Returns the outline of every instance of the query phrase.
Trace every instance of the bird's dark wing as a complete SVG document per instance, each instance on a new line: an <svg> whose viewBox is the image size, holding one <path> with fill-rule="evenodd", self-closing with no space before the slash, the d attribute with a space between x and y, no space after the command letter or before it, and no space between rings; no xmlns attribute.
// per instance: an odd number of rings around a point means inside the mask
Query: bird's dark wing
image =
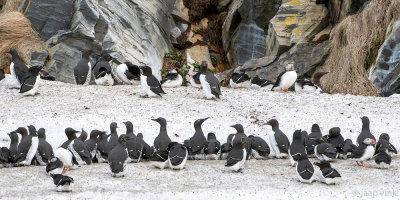
<svg viewBox="0 0 400 200"><path fill-rule="evenodd" d="M233 150L229 152L225 166L232 166L234 165L243 159L243 153L242 151L244 150L238 149L233 149Z"/></svg>
<svg viewBox="0 0 400 200"><path fill-rule="evenodd" d="M392 159L390 155L389 155L385 152L380 152L375 158L375 162L378 163L384 162L385 163L389 164L391 163L391 159Z"/></svg>
<svg viewBox="0 0 400 200"><path fill-rule="evenodd" d="M19 81L22 82L22 79L29 71L25 64L19 60L15 60L14 65L14 71Z"/></svg>
<svg viewBox="0 0 400 200"><path fill-rule="evenodd" d="M284 133L279 130L278 130L275 135L275 139L278 145L279 151L283 153L288 153L288 151L290 147L290 143L287 137Z"/></svg>
<svg viewBox="0 0 400 200"><path fill-rule="evenodd" d="M367 146L363 144L359 146L347 157L352 158L361 158Z"/></svg>
<svg viewBox="0 0 400 200"><path fill-rule="evenodd" d="M397 150L389 141L389 149L388 147L389 152L394 152L392 153L397 154Z"/></svg>
<svg viewBox="0 0 400 200"><path fill-rule="evenodd" d="M325 168L321 170L324 177L327 178L332 178L341 177L341 176L338 172L338 171L332 168Z"/></svg>
<svg viewBox="0 0 400 200"><path fill-rule="evenodd" d="M128 71L130 75L129 76L137 78L134 80L140 80L140 68L136 65L134 65L130 63L126 63L128 70Z"/></svg>
<svg viewBox="0 0 400 200"><path fill-rule="evenodd" d="M210 85L211 90L212 94L216 96L218 99L220 94L221 96L220 86L221 88L220 83L216 77L210 72L207 72L206 76L206 80Z"/></svg>
<svg viewBox="0 0 400 200"><path fill-rule="evenodd" d="M193 80L194 80L196 84L201 84L200 80L200 76L201 74L202 73L198 72L197 73L193 75Z"/></svg>
<svg viewBox="0 0 400 200"><path fill-rule="evenodd" d="M159 94L166 94L163 90L159 81L153 76L147 76L147 82L150 87L150 90L156 94L160 96L162 96Z"/></svg>
<svg viewBox="0 0 400 200"><path fill-rule="evenodd" d="M281 81L281 78L286 71L285 71L281 73L280 73L276 81L271 90L274 88L279 86Z"/></svg>
<svg viewBox="0 0 400 200"><path fill-rule="evenodd" d="M27 73L25 77L22 79L21 84L20 93L23 93L28 91L32 89L36 81L36 79L37 77L32 75L28 73Z"/></svg>
<svg viewBox="0 0 400 200"><path fill-rule="evenodd" d="M0 81L5 78L5 74L3 69L0 69Z"/></svg>
<svg viewBox="0 0 400 200"><path fill-rule="evenodd" d="M168 80L173 80L177 78L178 76L178 74L176 73L168 73L170 74L166 74L168 75L166 76L161 80L161 84L162 84Z"/></svg>

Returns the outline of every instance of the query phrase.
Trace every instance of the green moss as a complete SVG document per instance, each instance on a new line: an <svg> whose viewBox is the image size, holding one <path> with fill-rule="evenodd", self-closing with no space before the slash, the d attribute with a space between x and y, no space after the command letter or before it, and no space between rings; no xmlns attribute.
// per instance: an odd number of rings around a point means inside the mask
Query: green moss
<svg viewBox="0 0 400 200"><path fill-rule="evenodd" d="M217 64L217 58L214 56L210 56L212 63L213 66L216 66Z"/></svg>
<svg viewBox="0 0 400 200"><path fill-rule="evenodd" d="M199 33L199 29L198 28L194 28L193 27L192 32L198 34Z"/></svg>
<svg viewBox="0 0 400 200"><path fill-rule="evenodd" d="M169 58L173 60L179 61L183 61L184 59L181 53L179 52L175 52L173 53L165 53L164 57L167 58Z"/></svg>
<svg viewBox="0 0 400 200"><path fill-rule="evenodd" d="M215 74L215 71L211 69L207 69L212 73Z"/></svg>
<svg viewBox="0 0 400 200"><path fill-rule="evenodd" d="M380 46L381 40L380 36L379 35L375 41L375 46Z"/></svg>
<svg viewBox="0 0 400 200"><path fill-rule="evenodd" d="M193 63L193 67L196 69L200 69L200 64L198 62L194 62L196 63Z"/></svg>

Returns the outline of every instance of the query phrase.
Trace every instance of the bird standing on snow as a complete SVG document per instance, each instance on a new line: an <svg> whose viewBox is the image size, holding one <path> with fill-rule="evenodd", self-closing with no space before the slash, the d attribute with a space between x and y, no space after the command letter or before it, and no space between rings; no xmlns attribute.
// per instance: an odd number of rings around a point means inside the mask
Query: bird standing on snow
<svg viewBox="0 0 400 200"><path fill-rule="evenodd" d="M324 161L330 161L333 159L337 158L338 155L337 150L332 144L328 143L322 143L320 144L319 144L315 147L314 154L319 160Z"/></svg>
<svg viewBox="0 0 400 200"><path fill-rule="evenodd" d="M288 89L295 83L297 78L297 74L295 70L294 72L294 64L287 64L286 69L286 71L281 73L278 77L277 80L271 90L272 91L277 91L281 90L283 93L286 89L286 93L288 93Z"/></svg>
<svg viewBox="0 0 400 200"><path fill-rule="evenodd" d="M179 143L175 142L171 142L169 145L168 152L169 150L168 159L169 165L171 169L178 170L180 170L184 168L188 157L188 153L187 148L183 145Z"/></svg>
<svg viewBox="0 0 400 200"><path fill-rule="evenodd" d="M74 181L73 178L69 177L70 176L65 176L61 174L50 174L50 175L53 179L53 181L57 188L57 192L72 192L72 189Z"/></svg>
<svg viewBox="0 0 400 200"><path fill-rule="evenodd" d="M321 143L322 141L322 135L321 130L318 124L313 124L311 129L311 133L309 134L307 139L306 142L307 154L309 155L313 155L314 153L315 146Z"/></svg>
<svg viewBox="0 0 400 200"><path fill-rule="evenodd" d="M140 79L141 73L140 75L140 70L139 66L135 65L130 62L126 62L123 64L121 64L117 66L116 70L116 74L119 79L124 83L130 85L139 85L140 83Z"/></svg>
<svg viewBox="0 0 400 200"><path fill-rule="evenodd" d="M229 84L231 88L237 88L246 87L250 86L251 83L250 78L247 74L243 73L239 74L240 73L233 73L230 80Z"/></svg>
<svg viewBox="0 0 400 200"><path fill-rule="evenodd" d="M208 65L206 61L202 61L201 66L201 72L200 79L201 85L205 94L207 99L211 99L214 97L218 98L219 100L221 94L220 87L220 83L216 77L209 71L207 65Z"/></svg>
<svg viewBox="0 0 400 200"><path fill-rule="evenodd" d="M128 150L128 155L130 159L129 162L140 162L140 160L142 156L143 149L143 145L142 141L138 139L138 138L134 133L133 128L133 124L129 121L123 123L126 125L126 134L129 138L130 139L126 142L127 152Z"/></svg>
<svg viewBox="0 0 400 200"><path fill-rule="evenodd" d="M55 158L54 157L54 154L52 146L46 140L45 130L44 128L40 128L37 132L39 141L38 150L36 154L36 158L38 161L40 165L45 165L49 163L51 159Z"/></svg>
<svg viewBox="0 0 400 200"><path fill-rule="evenodd" d="M189 139L188 143L189 155L191 159L195 159L196 160L200 159L204 159L204 149L207 141L205 136L202 130L202 124L210 117L206 117L208 118L200 119L196 120L194 123L195 132L193 136Z"/></svg>
<svg viewBox="0 0 400 200"><path fill-rule="evenodd" d="M229 152L231 151L232 147L232 140L235 134L229 134L227 138L227 142L222 145L221 148L220 158L221 160L225 160L227 157Z"/></svg>
<svg viewBox="0 0 400 200"><path fill-rule="evenodd" d="M204 151L205 155L207 160L218 160L218 153L221 148L220 142L217 139L215 135L215 134L210 132L209 134L208 132L206 144Z"/></svg>
<svg viewBox="0 0 400 200"><path fill-rule="evenodd" d="M260 137L251 135L248 137L251 145L251 155L256 159L267 159L270 153L270 149L266 141Z"/></svg>
<svg viewBox="0 0 400 200"><path fill-rule="evenodd" d="M97 62L94 66L93 69L93 74L95 79L95 83L98 85L111 86L114 84L114 80L112 74L112 69L110 64L109 63L112 59L112 57L108 54L104 54Z"/></svg>
<svg viewBox="0 0 400 200"><path fill-rule="evenodd" d="M183 81L183 79L181 75L174 69L170 71L169 71L167 75L161 80L161 85L164 87L170 87L168 88L178 87L182 85Z"/></svg>
<svg viewBox="0 0 400 200"><path fill-rule="evenodd" d="M251 151L251 144L248 137L247 136L244 132L244 129L242 125L240 124L236 124L231 126L231 127L235 128L236 132L237 131L232 140L232 146L235 140L241 140L239 139L244 138L244 142L246 143L245 147L247 155L246 154L246 159L250 159Z"/></svg>
<svg viewBox="0 0 400 200"><path fill-rule="evenodd" d="M380 149L383 142L386 143L387 141L387 146L388 152L390 152L394 154L397 154L397 150L390 142L390 136L386 133L382 133L380 136L378 141L376 145L376 149L374 154L378 154Z"/></svg>
<svg viewBox="0 0 400 200"><path fill-rule="evenodd" d="M96 130L92 130L90 134L89 139L85 141L85 144L89 151L92 159L92 162L97 161L96 155L97 151L97 144L99 135L102 134L102 131Z"/></svg>
<svg viewBox="0 0 400 200"><path fill-rule="evenodd" d="M89 58L92 53L92 51L90 50L83 52L81 60L79 61L77 65L74 69L74 73L75 83L78 85L89 85L91 79L92 73L92 68L90 63Z"/></svg>
<svg viewBox="0 0 400 200"><path fill-rule="evenodd" d="M290 143L287 137L279 128L279 122L275 119L271 119L264 125L269 125L271 126L273 131L274 131L274 134L270 134L270 142L273 150L274 150L276 159L277 158L285 158L288 156L288 152L290 147Z"/></svg>
<svg viewBox="0 0 400 200"><path fill-rule="evenodd" d="M21 141L18 146L18 153L14 160L14 162L18 165L23 165L27 166L31 165L31 163L36 154L38 147L39 143L38 138L36 132L31 132L30 134L24 137L24 135L21 140ZM15 131L22 134L26 134L27 132L26 128L20 127Z"/></svg>
<svg viewBox="0 0 400 200"><path fill-rule="evenodd" d="M352 154L347 157L350 158L355 159L358 166L369 167L369 166L364 165L364 161L365 161L373 157L374 153L374 146L376 142L374 139L369 138L365 138L363 142L356 148Z"/></svg>
<svg viewBox="0 0 400 200"><path fill-rule="evenodd" d="M128 154L126 148L126 142L131 138L123 133L120 137L119 135L118 143L109 153L108 159L111 172L113 177L120 177L124 176L123 172L128 161Z"/></svg>
<svg viewBox="0 0 400 200"><path fill-rule="evenodd" d="M142 88L146 94L146 95L142 97L154 97L158 96L161 97L161 94L166 94L162 88L160 83L158 79L152 74L152 69L148 66L142 66L140 67L141 71L141 77L140 79Z"/></svg>
<svg viewBox="0 0 400 200"><path fill-rule="evenodd" d="M77 131L71 128L66 128L65 131L66 135L70 137L67 137L73 139L69 144L67 149L72 152L73 155L78 165L78 166L85 165L90 165L92 162L90 155L90 153L88 149L83 141L76 137L76 133L79 133L79 131Z"/></svg>
<svg viewBox="0 0 400 200"><path fill-rule="evenodd" d="M381 139L380 137L380 144L378 145L377 146L376 152L375 161L377 168L381 168L386 169L390 167L392 157L389 155L390 143L385 139Z"/></svg>
<svg viewBox="0 0 400 200"><path fill-rule="evenodd" d="M117 145L119 144L119 137L117 131L118 126L117 123L113 122L110 125L110 135L107 137L110 137L108 141L108 149L111 150Z"/></svg>
<svg viewBox="0 0 400 200"><path fill-rule="evenodd" d="M314 167L310 161L308 160L307 156L300 155L296 168L297 175L300 182L305 183L312 183L314 180Z"/></svg>
<svg viewBox="0 0 400 200"><path fill-rule="evenodd" d="M235 139L237 140L233 140L232 150L229 152L225 166L226 168L235 172L239 172L242 170L243 170L246 159L247 153L245 148L246 146L246 139L243 137L239 138Z"/></svg>
<svg viewBox="0 0 400 200"><path fill-rule="evenodd" d="M97 149L96 156L98 163L100 163L107 162L108 158L108 154L110 150L108 144L108 136L106 132L104 131L102 131L99 136L99 137L97 141Z"/></svg>
<svg viewBox="0 0 400 200"><path fill-rule="evenodd" d="M342 151L344 143L344 139L340 132L341 132L340 128L338 127L334 127L329 130L329 136L328 134L327 139L328 143L332 144L333 147L336 148L337 151L340 155L342 152Z"/></svg>
<svg viewBox="0 0 400 200"><path fill-rule="evenodd" d="M320 161L322 162L317 163L319 162L313 163L316 165L321 169L319 170L321 171L317 172L318 178L318 180L329 185L339 183L341 180L341 176L339 172L335 169L331 167L331 164L327 161Z"/></svg>
<svg viewBox="0 0 400 200"><path fill-rule="evenodd" d="M10 155L10 160L13 161L14 161L15 158L18 154L18 138L19 140L17 133L18 132L13 131L8 134L10 138L10 143L9 147Z"/></svg>
<svg viewBox="0 0 400 200"><path fill-rule="evenodd" d="M293 134L293 138L292 142L290 146L289 153L290 161L292 166L295 166L296 164L302 156L307 156L306 148L305 148L303 140L302 142L302 137L301 130L296 130Z"/></svg>
<svg viewBox="0 0 400 200"><path fill-rule="evenodd" d="M374 139L372 140L376 141L375 137L372 134L370 130L370 122L368 117L364 116L361 118L362 122L362 128L361 132L357 138L357 143L358 145L362 144L365 140L367 138Z"/></svg>
<svg viewBox="0 0 400 200"><path fill-rule="evenodd" d="M156 119L151 119L154 121L158 122L160 125L160 130L158 135L155 139L153 144L154 152L154 153L151 159L152 163L152 165L158 168L162 169L168 166L168 146L171 142L171 140L167 132L167 123L165 119L161 117Z"/></svg>
<svg viewBox="0 0 400 200"><path fill-rule="evenodd" d="M27 96L33 96L39 93L36 91L38 90L40 79L39 73L42 68L42 66L33 66L31 67L30 67L21 80L21 84L20 91L21 94Z"/></svg>
<svg viewBox="0 0 400 200"><path fill-rule="evenodd" d="M145 142L143 138L143 134L142 133L138 133L137 135L138 141L142 143L143 148L142 153L142 158L143 160L147 160L151 158L154 152L154 149L150 147L150 145Z"/></svg>
<svg viewBox="0 0 400 200"><path fill-rule="evenodd" d="M344 142L344 143L341 154L340 155L341 158L343 159L347 159L347 158L357 147L358 146L354 145L351 139L346 139Z"/></svg>
<svg viewBox="0 0 400 200"><path fill-rule="evenodd" d="M12 61L10 65L10 71L13 78L17 87L20 88L23 82L22 81L22 80L26 73L28 73L28 69L26 65L22 62L16 50L12 49L8 52L8 53L12 55Z"/></svg>

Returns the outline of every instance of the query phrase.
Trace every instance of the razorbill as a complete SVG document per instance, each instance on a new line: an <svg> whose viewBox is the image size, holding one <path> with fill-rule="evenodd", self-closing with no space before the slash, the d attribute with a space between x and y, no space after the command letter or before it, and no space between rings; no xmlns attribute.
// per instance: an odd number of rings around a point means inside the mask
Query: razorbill
<svg viewBox="0 0 400 200"><path fill-rule="evenodd" d="M36 158L38 161L40 165L47 165L50 161L52 159L55 157L54 154L52 146L46 140L45 130L44 128L40 128L37 132L39 141L38 150L36 154Z"/></svg>
<svg viewBox="0 0 400 200"><path fill-rule="evenodd" d="M247 152L246 159L250 159L251 151L251 144L248 137L247 136L244 132L244 129L242 125L240 124L235 124L235 125L230 126L236 130L236 134L233 136L232 141L232 146L235 139L236 140L241 140L239 139L244 138L246 145L245 143L246 154Z"/></svg>
<svg viewBox="0 0 400 200"><path fill-rule="evenodd" d="M218 100L219 99L221 94L220 87L221 87L220 83L216 77L209 71L207 65L208 65L206 61L202 61L200 69L201 70L200 81L204 92L207 99L211 99L215 96Z"/></svg>
<svg viewBox="0 0 400 200"><path fill-rule="evenodd" d="M207 160L218 160L219 156L218 157L218 152L219 152L221 148L221 144L220 143L217 139L215 134L211 132L209 134L208 132L206 144L204 150L205 155Z"/></svg>
<svg viewBox="0 0 400 200"><path fill-rule="evenodd" d="M307 151L307 147L308 135L307 131L303 130L302 132L301 130L301 142L304 146Z"/></svg>
<svg viewBox="0 0 400 200"><path fill-rule="evenodd" d="M194 66L193 66L195 62L192 58L191 60L190 54L187 54L187 64L188 64L190 68L189 67L188 77L187 75L186 79L189 80L190 84L192 87L201 88L202 86L200 81L200 77L201 73L199 72L195 72L194 70Z"/></svg>
<svg viewBox="0 0 400 200"><path fill-rule="evenodd" d="M108 149L111 150L117 145L119 144L119 137L117 131L118 126L117 123L113 122L110 125L110 131L108 143Z"/></svg>
<svg viewBox="0 0 400 200"><path fill-rule="evenodd" d="M188 157L188 152L186 147L182 144L176 142L172 142L169 144L168 151L169 151L168 158L169 165L171 169L176 170L180 170L184 168Z"/></svg>
<svg viewBox="0 0 400 200"><path fill-rule="evenodd" d="M5 74L3 69L0 68L0 81L4 79L5 78Z"/></svg>
<svg viewBox="0 0 400 200"><path fill-rule="evenodd" d="M328 143L322 143L317 145L316 145L314 150L314 154L319 160L324 161L330 161L333 159L337 158L338 156L337 150L332 144Z"/></svg>
<svg viewBox="0 0 400 200"><path fill-rule="evenodd" d="M162 87L159 81L152 73L152 69L148 66L142 66L140 67L141 73L141 78L140 76L141 86L144 91L145 93L146 94L142 97L154 97L158 96L161 97L161 94L166 94L162 88Z"/></svg>
<svg viewBox="0 0 400 200"><path fill-rule="evenodd" d="M72 192L73 185L74 181L73 178L69 177L70 176L65 176L61 174L50 174L50 175L53 179L53 181L57 188L57 192Z"/></svg>
<svg viewBox="0 0 400 200"><path fill-rule="evenodd" d="M138 140L142 142L143 149L142 152L142 159L145 160L149 160L152 156L154 152L154 149L150 147L150 145L145 142L143 138L143 134L142 133L138 133L137 136Z"/></svg>
<svg viewBox="0 0 400 200"><path fill-rule="evenodd" d="M156 151L164 151L168 149L168 146L171 141L170 137L168 136L167 129L167 122L165 118L160 117L156 119L151 119L154 121L158 122L160 125L160 130L158 135L154 140L153 147L155 150Z"/></svg>
<svg viewBox="0 0 400 200"><path fill-rule="evenodd" d="M46 166L46 173L51 174L62 174L64 171L64 165L62 161L59 158L55 157L53 158L52 158Z"/></svg>
<svg viewBox="0 0 400 200"><path fill-rule="evenodd" d="M378 141L376 145L376 149L374 154L378 154L381 146L382 141L383 142L387 143L388 152L395 154L397 154L397 150L390 142L390 136L386 133L382 133L380 136Z"/></svg>
<svg viewBox="0 0 400 200"><path fill-rule="evenodd" d="M130 137L124 134L123 133L120 137L119 135L118 143L109 153L108 157L108 161L113 178L114 177L123 177L124 175L124 170L126 165L128 161L128 154L126 148L126 144L129 139L130 141Z"/></svg>
<svg viewBox="0 0 400 200"><path fill-rule="evenodd" d="M335 169L331 167L331 164L327 161L322 161L320 162L315 162L314 164L318 166L321 169L316 173L317 175L317 179L321 182L325 183L328 185L332 184L336 184L340 182L341 180L341 176L339 172Z"/></svg>
<svg viewBox="0 0 400 200"><path fill-rule="evenodd" d="M250 144L251 144L251 153L252 157L258 160L261 159L267 159L270 153L270 149L266 141L262 138L257 136L251 135L249 136L248 136Z"/></svg>
<svg viewBox="0 0 400 200"><path fill-rule="evenodd" d="M296 130L293 134L293 138L292 142L290 146L289 152L290 162L292 166L295 166L298 161L299 161L300 157L306 157L307 155L306 149L304 145L304 143L302 139L302 135L301 130Z"/></svg>
<svg viewBox="0 0 400 200"><path fill-rule="evenodd" d="M201 119L196 120L194 123L195 132L193 136L189 139L188 146L189 153L190 159L198 160L199 159L204 159L204 149L207 141L205 136L202 130L202 126L203 122L210 118L208 116L207 118Z"/></svg>
<svg viewBox="0 0 400 200"><path fill-rule="evenodd" d="M298 93L325 93L320 83L320 78L324 75L328 73L329 72L318 72L314 74L313 81L311 81L307 79L298 79L295 84L295 91Z"/></svg>
<svg viewBox="0 0 400 200"><path fill-rule="evenodd" d="M89 139L85 141L86 146L91 154L92 162L96 161L97 163L97 159L96 155L98 150L97 149L98 137L104 132L97 130L92 130L90 134Z"/></svg>
<svg viewBox="0 0 400 200"><path fill-rule="evenodd" d="M23 95L28 96L33 96L39 93L36 91L38 90L40 79L39 73L42 68L42 66L33 66L28 69L28 70L20 81L21 81L20 93Z"/></svg>
<svg viewBox="0 0 400 200"><path fill-rule="evenodd" d="M286 71L281 73L278 77L277 80L271 90L272 91L277 91L281 90L283 93L286 89L286 93L288 93L289 88L294 84L297 78L297 74L295 70L294 69L294 64L287 64L286 69Z"/></svg>
<svg viewBox="0 0 400 200"><path fill-rule="evenodd" d="M28 69L26 65L22 62L16 50L12 49L8 52L8 53L12 55L12 61L10 65L10 71L13 78L15 82L17 88L20 88L23 82L22 81L23 77L25 77L25 74L28 73Z"/></svg>
<svg viewBox="0 0 400 200"><path fill-rule="evenodd" d="M227 157L229 152L231 151L232 147L232 140L235 134L229 134L227 138L227 142L222 145L221 148L220 159L222 160L226 160Z"/></svg>
<svg viewBox="0 0 400 200"><path fill-rule="evenodd" d="M65 149L68 149L69 144L76 138L78 137L76 137L76 133L74 134L67 134L67 129L65 129L65 135L67 136L67 140L59 147L61 147ZM71 131L69 128L68 131Z"/></svg>
<svg viewBox="0 0 400 200"><path fill-rule="evenodd" d="M178 87L182 85L183 81L183 79L181 75L174 69L170 71L169 71L167 75L161 80L161 85L164 87L170 87L168 88Z"/></svg>
<svg viewBox="0 0 400 200"><path fill-rule="evenodd" d="M113 78L111 65L109 63L112 59L112 58L109 54L105 54L101 56L101 57L96 63L92 69L93 70L93 74L95 79L95 83L98 85L111 86L114 84L114 78Z"/></svg>
<svg viewBox="0 0 400 200"><path fill-rule="evenodd" d="M379 168L386 169L390 167L391 161L392 159L390 155L389 154L390 144L386 139L382 139L382 141L380 137L380 143L377 147L375 159L376 167Z"/></svg>
<svg viewBox="0 0 400 200"><path fill-rule="evenodd" d="M74 74L75 84L80 85L89 85L91 79L92 73L92 68L91 64L89 60L90 55L92 54L92 50L88 50L88 51L83 52L81 60L78 62L74 69Z"/></svg>
<svg viewBox="0 0 400 200"><path fill-rule="evenodd" d="M346 139L344 142L344 143L341 154L338 156L343 159L347 159L348 155L350 155L357 147L358 146L354 145L351 139Z"/></svg>
<svg viewBox="0 0 400 200"><path fill-rule="evenodd" d="M366 138L370 138L376 141L375 137L372 134L370 130L370 122L368 117L364 116L361 118L362 122L362 128L361 132L357 138L357 144L359 145L363 143ZM375 144L374 145L375 147Z"/></svg>
<svg viewBox="0 0 400 200"><path fill-rule="evenodd" d="M290 147L290 143L288 138L287 137L279 128L279 122L275 119L271 119L264 125L269 125L271 126L274 133L275 134L269 134L269 135L271 146L275 153L275 157L278 158L285 158L288 156L288 152Z"/></svg>
<svg viewBox="0 0 400 200"><path fill-rule="evenodd" d="M315 146L321 143L322 143L322 135L321 130L318 124L313 124L311 129L311 133L308 135L308 139L306 141L307 154L310 155L314 155L314 152Z"/></svg>
<svg viewBox="0 0 400 200"><path fill-rule="evenodd" d="M14 161L14 160L18 153L18 145L19 139L17 133L18 132L13 131L9 133L8 134L10 138L10 143L9 147L10 155L10 160L13 161Z"/></svg>
<svg viewBox="0 0 400 200"><path fill-rule="evenodd" d="M90 153L88 149L83 141L76 137L76 133L79 133L79 131L77 131L71 128L66 128L65 131L66 134L72 138L73 138L72 142L70 142L67 148L70 152L71 151L78 165L78 166L85 165L90 165L92 162L90 155Z"/></svg>
<svg viewBox="0 0 400 200"><path fill-rule="evenodd" d="M327 142L331 144L332 144L333 147L336 148L337 151L340 155L342 152L342 151L344 143L344 139L340 132L341 132L340 128L338 127L334 127L329 130L329 133L327 137Z"/></svg>
<svg viewBox="0 0 400 200"><path fill-rule="evenodd" d="M347 157L350 158L355 159L358 166L369 167L369 166L364 165L364 161L365 161L373 157L374 153L374 146L376 142L374 139L369 138L365 138L363 142Z"/></svg>
<svg viewBox="0 0 400 200"><path fill-rule="evenodd" d="M239 88L246 87L250 86L251 83L250 78L247 74L243 73L233 73L229 82L230 87L233 88Z"/></svg>
<svg viewBox="0 0 400 200"><path fill-rule="evenodd" d="M138 139L133 130L133 124L129 121L125 122L124 123L126 127L126 134L129 138L129 140L127 140L126 145L128 153L129 158L129 162L140 162L142 155L143 150L143 146L142 141Z"/></svg>
<svg viewBox="0 0 400 200"><path fill-rule="evenodd" d="M31 165L31 163L36 154L38 147L39 143L36 131L34 133L33 131L28 135L24 137L25 136L23 136L18 146L18 153L16 157L14 159L14 163L17 165L23 165L27 166ZM25 128L21 127L17 129L17 132L24 134L26 134L27 130Z"/></svg>
<svg viewBox="0 0 400 200"><path fill-rule="evenodd" d="M80 134L78 138L82 141L85 142L87 138L88 135L86 131L84 131L83 127L82 130L81 129Z"/></svg>
<svg viewBox="0 0 400 200"><path fill-rule="evenodd" d="M40 78L44 80L51 81L55 81L56 79L56 78L48 73L48 72L41 70L39 76L40 74Z"/></svg>
<svg viewBox="0 0 400 200"><path fill-rule="evenodd" d="M301 155L298 160L297 164L296 169L297 176L300 182L305 183L312 183L314 180L314 167L310 161L308 160L307 156Z"/></svg>
<svg viewBox="0 0 400 200"><path fill-rule="evenodd" d="M125 62L125 63L118 65L116 69L116 74L119 79L125 84L132 85L139 85L140 83L140 79L141 73L140 75L140 70L139 66L135 65L130 62Z"/></svg>
<svg viewBox="0 0 400 200"><path fill-rule="evenodd" d="M159 150L155 152L154 152L150 160L151 160L151 165L156 168L163 169L169 166L168 155L169 154L168 150Z"/></svg>
<svg viewBox="0 0 400 200"><path fill-rule="evenodd" d="M251 85L250 87L254 89L259 89L263 87L267 87L267 90L271 90L274 84L275 83L269 80L263 79L261 79L257 76L255 76L251 81Z"/></svg>
<svg viewBox="0 0 400 200"><path fill-rule="evenodd" d="M102 131L99 136L97 142L97 151L96 156L98 164L99 163L107 162L108 156L108 154L110 150L108 144L108 136L106 132L104 131Z"/></svg>
<svg viewBox="0 0 400 200"><path fill-rule="evenodd" d="M236 138L238 139L231 141L233 142L232 149L228 154L226 163L225 165L226 169L236 172L239 172L243 170L246 159L247 153L245 148L247 144L246 143L247 140L243 137L239 138Z"/></svg>

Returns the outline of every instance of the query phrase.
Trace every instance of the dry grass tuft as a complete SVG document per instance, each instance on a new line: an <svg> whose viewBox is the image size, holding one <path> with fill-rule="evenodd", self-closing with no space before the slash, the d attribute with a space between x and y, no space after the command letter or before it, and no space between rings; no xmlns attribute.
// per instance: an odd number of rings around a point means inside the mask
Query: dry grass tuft
<svg viewBox="0 0 400 200"><path fill-rule="evenodd" d="M2 10L4 12L10 12L19 11L20 7L21 7L24 0L8 0L5 4Z"/></svg>
<svg viewBox="0 0 400 200"><path fill-rule="evenodd" d="M0 15L0 67L8 66L11 61L11 56L7 52L11 49L16 49L22 60L29 61L30 55L32 51L37 49L41 47L42 42L35 31L31 27L31 23L22 13L18 12L7 12Z"/></svg>
<svg viewBox="0 0 400 200"><path fill-rule="evenodd" d="M368 96L378 96L378 91L368 79L368 69L371 63L375 62L377 50L384 40L387 27L389 26L390 22L398 16L400 12L400 5L399 1L378 0L372 0L360 14L349 16L339 23L333 32L332 45L333 48L331 54L326 63L330 69L330 74L323 81L323 85L329 92Z"/></svg>

